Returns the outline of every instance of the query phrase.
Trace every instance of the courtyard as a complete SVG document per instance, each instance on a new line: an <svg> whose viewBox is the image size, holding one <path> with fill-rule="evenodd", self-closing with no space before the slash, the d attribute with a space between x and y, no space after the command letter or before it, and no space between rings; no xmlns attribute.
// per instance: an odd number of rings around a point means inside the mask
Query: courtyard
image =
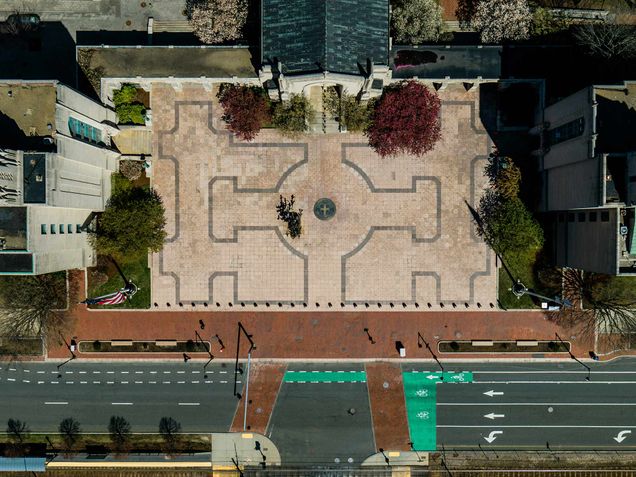
<svg viewBox="0 0 636 477"><path fill-rule="evenodd" d="M365 136L354 134L307 134L295 140L283 137L274 129L264 129L253 142L242 142L226 131L214 89L186 83L177 88L165 83L154 83L151 96L153 115L153 186L162 196L166 210L168 238L162 252L152 255L152 300L160 310L180 306L205 306L221 310L255 307L313 310L365 308L385 311L449 307L486 308L496 302L496 268L494 256L475 234L467 204L475 204L486 182L483 170L492 142L479 122L479 90L450 85L440 93L442 137L434 150L421 157L404 155L382 159L368 147ZM297 209L302 209L302 235L294 240L285 234L286 225L277 219L276 206L281 195L289 199L294 194Z"/></svg>

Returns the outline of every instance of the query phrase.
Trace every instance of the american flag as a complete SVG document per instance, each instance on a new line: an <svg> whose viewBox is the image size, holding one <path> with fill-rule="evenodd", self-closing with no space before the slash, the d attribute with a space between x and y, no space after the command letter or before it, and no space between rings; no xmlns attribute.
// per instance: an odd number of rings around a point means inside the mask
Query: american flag
<svg viewBox="0 0 636 477"><path fill-rule="evenodd" d="M80 303L91 305L116 305L122 303L127 300L127 295L118 290L117 292L102 296L93 298L88 298Z"/></svg>

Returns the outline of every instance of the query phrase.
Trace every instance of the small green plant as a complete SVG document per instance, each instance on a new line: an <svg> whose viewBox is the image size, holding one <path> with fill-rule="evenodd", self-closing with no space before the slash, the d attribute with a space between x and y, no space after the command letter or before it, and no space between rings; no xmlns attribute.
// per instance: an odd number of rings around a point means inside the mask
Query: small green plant
<svg viewBox="0 0 636 477"><path fill-rule="evenodd" d="M130 84L124 84L120 89L113 92L113 101L118 118L119 124L145 124L145 106L141 103L137 101L137 87Z"/></svg>
<svg viewBox="0 0 636 477"><path fill-rule="evenodd" d="M127 104L131 104L136 102L137 89L134 85L130 84L124 84L120 89L113 92L113 102L116 107L122 105Z"/></svg>
<svg viewBox="0 0 636 477"><path fill-rule="evenodd" d="M144 105L139 103L133 104L124 104L116 107L116 111L118 118L119 124L137 124L141 125L145 124L145 109Z"/></svg>
<svg viewBox="0 0 636 477"><path fill-rule="evenodd" d="M296 211L294 209L295 198L293 194L289 200L281 195L280 197L280 201L276 208L278 213L278 219L287 223L287 230L286 235L290 236L292 239L302 235L302 225L301 221L303 209Z"/></svg>
<svg viewBox="0 0 636 477"><path fill-rule="evenodd" d="M361 102L354 96L343 93L340 96L334 88L330 88L325 97L325 107L330 113L336 117L339 122L347 131L354 132L363 132L370 124L373 109L371 104L367 102Z"/></svg>
<svg viewBox="0 0 636 477"><path fill-rule="evenodd" d="M313 109L305 96L301 94L299 95L291 95L289 101L280 102L275 105L272 120L273 126L281 130L284 135L296 137L307 130L308 126L308 121L313 113Z"/></svg>

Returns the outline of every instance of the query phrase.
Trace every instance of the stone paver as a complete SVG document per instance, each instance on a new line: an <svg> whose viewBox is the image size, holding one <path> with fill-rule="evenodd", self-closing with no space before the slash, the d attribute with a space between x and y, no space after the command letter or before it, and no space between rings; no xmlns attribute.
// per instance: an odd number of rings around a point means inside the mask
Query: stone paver
<svg viewBox="0 0 636 477"><path fill-rule="evenodd" d="M490 140L478 121L478 92L450 88L442 92L442 139L433 151L419 158L406 155L382 159L368 147L363 136L351 134L306 135L296 141L284 138L274 130L263 130L253 143L240 142L225 130L215 92L190 84L177 91L165 84L152 85L154 186L162 196L167 210L168 239L163 251L152 258L153 301L158 309L168 309L182 303L208 304L218 310L231 310L238 306L292 308L306 310L360 307L389 310L457 304L474 308L496 302L496 269L493 255L475 235L466 202L474 203L484 186L483 166L490 149ZM294 240L285 235L285 225L277 220L275 208L280 195L295 196L297 208L303 209L303 234ZM313 206L322 197L330 198L337 208L334 218L322 221L314 215Z"/></svg>

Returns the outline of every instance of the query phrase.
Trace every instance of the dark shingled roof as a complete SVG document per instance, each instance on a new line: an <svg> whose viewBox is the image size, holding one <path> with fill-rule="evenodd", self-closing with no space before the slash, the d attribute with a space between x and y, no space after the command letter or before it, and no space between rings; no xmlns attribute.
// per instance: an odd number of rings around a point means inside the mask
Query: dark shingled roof
<svg viewBox="0 0 636 477"><path fill-rule="evenodd" d="M369 58L376 64L388 64L388 45L389 9L388 0L263 0L262 13L262 61L272 63L277 60L283 62L283 73L294 73L324 71L359 74L358 62L365 69Z"/></svg>

